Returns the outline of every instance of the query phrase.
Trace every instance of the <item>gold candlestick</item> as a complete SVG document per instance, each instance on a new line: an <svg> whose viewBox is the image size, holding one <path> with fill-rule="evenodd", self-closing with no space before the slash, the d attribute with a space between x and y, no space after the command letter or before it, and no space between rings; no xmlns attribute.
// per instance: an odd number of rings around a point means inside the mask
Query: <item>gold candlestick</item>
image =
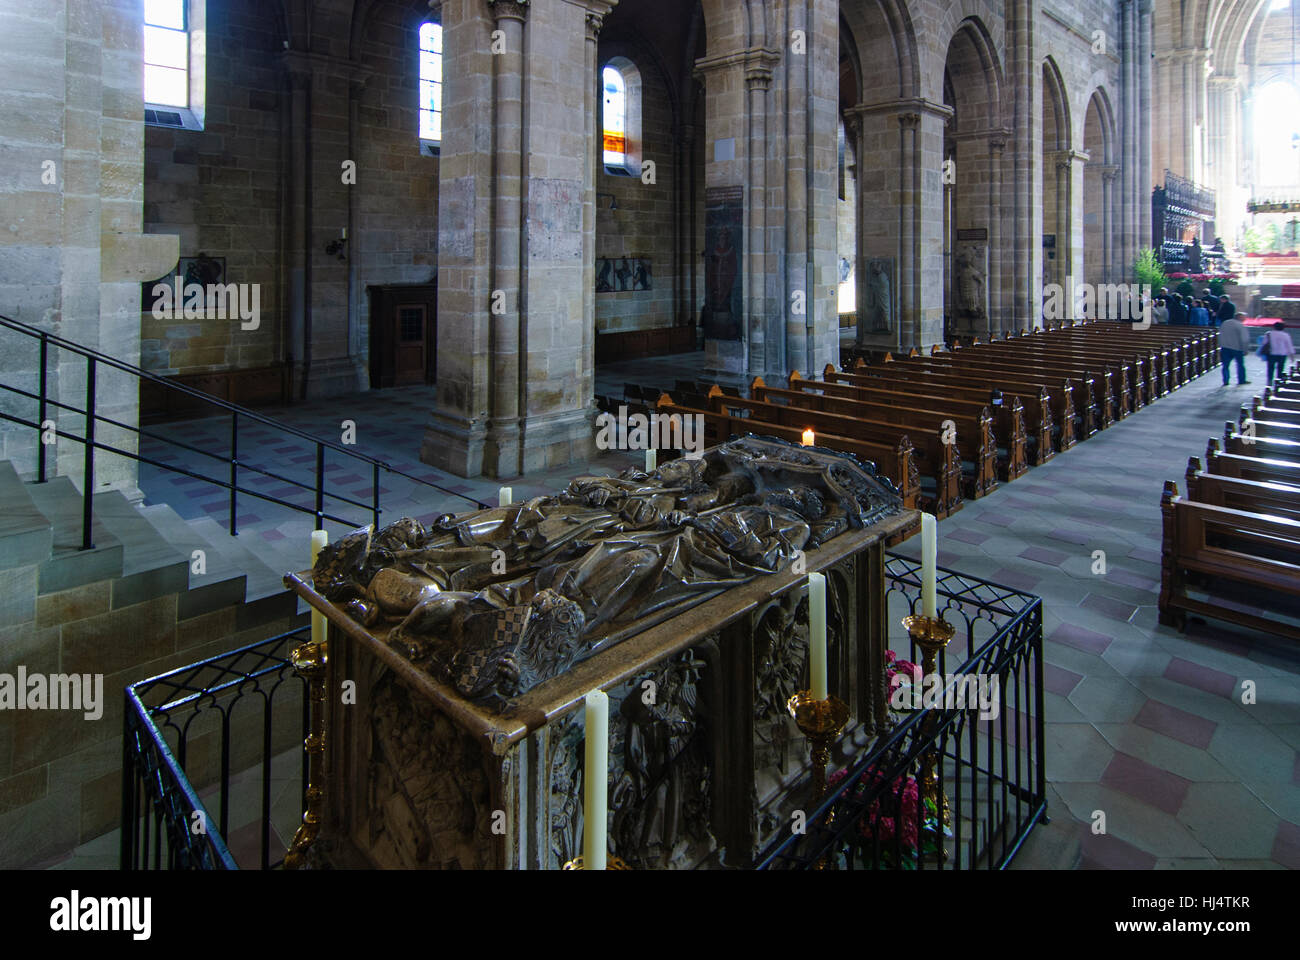
<svg viewBox="0 0 1300 960"><path fill-rule="evenodd" d="M912 640L922 650L922 679L937 672L937 654L951 642L955 632L954 626L943 619L914 615L904 618L902 622ZM940 788L936 750L932 747L924 753L919 783L921 798L930 800L936 810L941 812L943 826L951 823L949 800Z"/></svg>
<svg viewBox="0 0 1300 960"><path fill-rule="evenodd" d="M322 640L300 644L290 655L294 670L308 681L309 687L311 731L304 744L308 757L308 788L306 792L307 809L283 861L285 870L301 869L306 865L308 852L318 837L321 819L324 790L323 764L325 749L325 679L328 656L327 642Z"/></svg>
<svg viewBox="0 0 1300 960"><path fill-rule="evenodd" d="M848 705L833 695L824 700L814 699L810 690L804 690L792 696L788 701L787 706L799 729L809 741L812 764L812 772L815 802L823 799L827 790L825 769L830 760L830 745L840 735L849 718Z"/></svg>
<svg viewBox="0 0 1300 960"><path fill-rule="evenodd" d="M608 854L606 870L629 871L633 869L624 861L618 857L612 854ZM575 870L585 870L584 856L579 855L573 859L564 863L561 869L566 871Z"/></svg>

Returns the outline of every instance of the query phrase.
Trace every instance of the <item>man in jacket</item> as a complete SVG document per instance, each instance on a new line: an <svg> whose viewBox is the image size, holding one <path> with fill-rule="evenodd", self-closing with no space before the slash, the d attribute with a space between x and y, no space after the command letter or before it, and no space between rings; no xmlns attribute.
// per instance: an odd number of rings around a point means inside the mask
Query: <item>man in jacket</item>
<svg viewBox="0 0 1300 960"><path fill-rule="evenodd" d="M1244 356L1250 345L1250 333L1240 320L1233 316L1223 322L1219 330L1218 339L1221 353L1223 385L1228 387L1230 378L1230 364L1235 361L1237 369L1237 385L1249 384L1245 372Z"/></svg>
<svg viewBox="0 0 1300 960"><path fill-rule="evenodd" d="M1285 371L1285 363L1296 354L1294 343L1290 335L1286 330L1286 324L1279 320L1265 335L1265 341L1268 346L1266 358L1268 384L1272 385L1276 376L1280 378Z"/></svg>

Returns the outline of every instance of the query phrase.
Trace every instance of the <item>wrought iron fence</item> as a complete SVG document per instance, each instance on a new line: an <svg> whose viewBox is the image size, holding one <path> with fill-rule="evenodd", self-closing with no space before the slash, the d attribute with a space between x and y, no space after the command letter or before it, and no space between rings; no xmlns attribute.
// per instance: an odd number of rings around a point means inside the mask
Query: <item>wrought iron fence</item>
<svg viewBox="0 0 1300 960"><path fill-rule="evenodd" d="M948 660L961 663L953 675L989 679L989 710L965 709L956 697L948 696L905 714L895 728L848 768L833 775L826 798L802 825L790 824L759 858L758 869L1005 869L1036 824L1046 816L1041 600L1034 596L941 568L938 584L939 614L957 629L955 638L938 660L938 674L949 675ZM887 561L889 616L917 613L920 599L920 563L892 554ZM915 647L902 639L914 661L918 660ZM961 686L959 681L945 685L953 693Z"/></svg>
<svg viewBox="0 0 1300 960"><path fill-rule="evenodd" d="M305 802L305 751L301 748L307 732L308 706L303 680L294 672L289 655L311 633L305 627L132 684L126 688L120 864L122 869L238 869L228 845L231 829L250 822L260 827L258 866L271 870L282 861L282 846L272 839L272 760L298 745L297 777L301 785L298 810ZM232 795L232 774L246 773L252 795ZM211 808L201 799L196 785L211 781ZM296 712L292 702L295 696L302 702Z"/></svg>

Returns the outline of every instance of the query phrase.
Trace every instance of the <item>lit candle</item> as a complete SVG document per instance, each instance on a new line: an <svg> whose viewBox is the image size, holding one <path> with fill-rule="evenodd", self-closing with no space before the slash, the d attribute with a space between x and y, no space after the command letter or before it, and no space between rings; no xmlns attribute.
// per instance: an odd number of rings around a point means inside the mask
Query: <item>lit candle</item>
<svg viewBox="0 0 1300 960"><path fill-rule="evenodd" d="M585 698L584 832L584 870L605 870L607 857L607 794L608 770L608 697L603 691L595 690L588 693Z"/></svg>
<svg viewBox="0 0 1300 960"><path fill-rule="evenodd" d="M809 617L810 623L809 650L812 698L818 700L827 700L828 694L826 624L826 579L823 573L809 573L808 579Z"/></svg>
<svg viewBox="0 0 1300 960"><path fill-rule="evenodd" d="M323 613L313 609L311 615L311 641L318 643L326 640L327 622ZM314 569L317 562L320 552L328 543L328 532L322 529L312 531L310 552L311 564Z"/></svg>
<svg viewBox="0 0 1300 960"><path fill-rule="evenodd" d="M654 473L657 469L657 450L648 448L645 452L645 472L649 474Z"/></svg>
<svg viewBox="0 0 1300 960"><path fill-rule="evenodd" d="M499 506L503 507L512 505L512 487L503 487L499 489Z"/></svg>
<svg viewBox="0 0 1300 960"><path fill-rule="evenodd" d="M811 446L815 445L815 434L813 428L807 428L802 433L801 445L807 446Z"/></svg>
<svg viewBox="0 0 1300 960"><path fill-rule="evenodd" d="M936 572L937 552L937 521L932 514L922 513L922 588L923 616L934 619L937 615L937 576Z"/></svg>
<svg viewBox="0 0 1300 960"><path fill-rule="evenodd" d="M341 239L346 240L347 236L347 228L343 226L341 234Z"/></svg>

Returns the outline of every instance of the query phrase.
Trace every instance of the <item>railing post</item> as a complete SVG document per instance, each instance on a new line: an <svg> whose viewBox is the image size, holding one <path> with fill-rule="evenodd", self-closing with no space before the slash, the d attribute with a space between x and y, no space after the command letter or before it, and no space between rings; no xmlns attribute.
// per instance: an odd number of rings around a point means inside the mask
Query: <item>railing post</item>
<svg viewBox="0 0 1300 960"><path fill-rule="evenodd" d="M38 475L37 482L46 483L47 458L46 445L44 441L44 426L46 419L46 414L48 335L42 332L40 339L39 350L39 383L38 442Z"/></svg>
<svg viewBox="0 0 1300 960"><path fill-rule="evenodd" d="M87 385L85 419L85 439L83 478L83 527L82 550L92 549L94 545L92 534L93 512L92 500L95 486L94 477L95 407L96 383L96 359L92 356L87 356Z"/></svg>
<svg viewBox="0 0 1300 960"><path fill-rule="evenodd" d="M236 519L237 499L238 439L238 412L232 411L231 433L230 488L229 523L230 534L235 537L238 533Z"/></svg>
<svg viewBox="0 0 1300 960"><path fill-rule="evenodd" d="M379 491L380 471L379 463L377 461L373 464L372 487L372 513L375 530L377 531L379 527L380 511L380 495Z"/></svg>
<svg viewBox="0 0 1300 960"><path fill-rule="evenodd" d="M317 446L316 471L316 498L315 503L316 529L323 529L323 500L324 458L325 454L324 445L318 441Z"/></svg>

